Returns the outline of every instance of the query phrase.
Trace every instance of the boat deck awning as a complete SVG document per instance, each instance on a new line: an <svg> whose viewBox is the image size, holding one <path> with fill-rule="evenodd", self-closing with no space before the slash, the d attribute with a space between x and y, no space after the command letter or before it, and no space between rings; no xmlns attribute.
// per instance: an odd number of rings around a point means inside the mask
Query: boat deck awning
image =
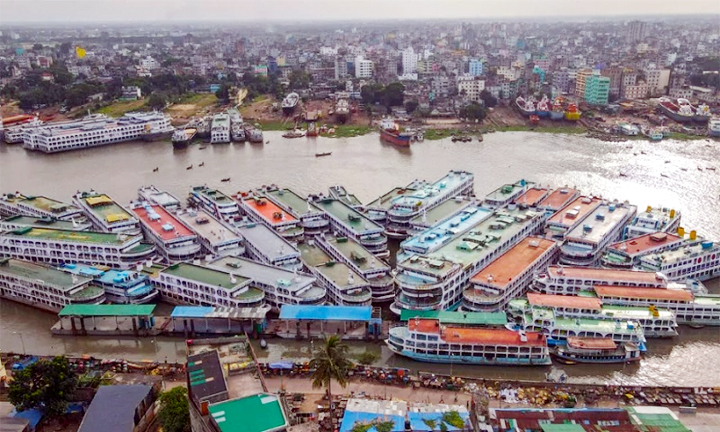
<svg viewBox="0 0 720 432"><path fill-rule="evenodd" d="M144 305L131 305L105 304L101 305L85 304L71 304L66 306L57 314L61 317L71 316L80 317L99 317L122 316L152 316L154 310L156 305L152 304Z"/></svg>
<svg viewBox="0 0 720 432"><path fill-rule="evenodd" d="M246 319L265 319L266 315L270 310L269 306L250 308L211 307L197 306L176 306L171 313L171 318L175 319L190 318L216 318L235 319L239 320Z"/></svg>
<svg viewBox="0 0 720 432"><path fill-rule="evenodd" d="M328 321L360 321L371 322L372 306L339 306L325 305L321 306L301 305L282 305L279 318L287 320L305 320Z"/></svg>

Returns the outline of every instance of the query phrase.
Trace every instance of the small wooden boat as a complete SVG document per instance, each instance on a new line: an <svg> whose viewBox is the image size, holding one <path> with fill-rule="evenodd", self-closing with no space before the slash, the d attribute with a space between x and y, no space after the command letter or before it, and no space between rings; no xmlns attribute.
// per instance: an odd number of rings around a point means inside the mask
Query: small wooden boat
<svg viewBox="0 0 720 432"><path fill-rule="evenodd" d="M207 147L207 145L203 145L198 148L201 150L206 149Z"/></svg>
<svg viewBox="0 0 720 432"><path fill-rule="evenodd" d="M159 171L159 167L157 167L153 169L153 172L158 172Z"/></svg>
<svg viewBox="0 0 720 432"><path fill-rule="evenodd" d="M204 161L200 163L199 166L199 167L203 167L205 165L204 162Z"/></svg>
<svg viewBox="0 0 720 432"><path fill-rule="evenodd" d="M322 153L316 153L315 156L318 157L328 156L332 154L332 152L324 152Z"/></svg>
<svg viewBox="0 0 720 432"><path fill-rule="evenodd" d="M221 182L228 182L230 181L230 177L226 178L221 179Z"/></svg>
<svg viewBox="0 0 720 432"><path fill-rule="evenodd" d="M186 168L186 170L190 170L193 169L193 165L190 165L190 166Z"/></svg>

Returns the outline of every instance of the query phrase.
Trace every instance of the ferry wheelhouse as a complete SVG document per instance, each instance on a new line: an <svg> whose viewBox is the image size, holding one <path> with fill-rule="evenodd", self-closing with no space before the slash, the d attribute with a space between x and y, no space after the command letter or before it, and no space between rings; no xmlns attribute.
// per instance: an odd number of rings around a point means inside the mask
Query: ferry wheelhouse
<svg viewBox="0 0 720 432"><path fill-rule="evenodd" d="M411 235L416 235L428 229L436 226L452 218L472 206L474 206L475 201L462 196L457 196L453 199L449 200L428 211L424 211L410 220L408 234Z"/></svg>
<svg viewBox="0 0 720 432"><path fill-rule="evenodd" d="M592 212L602 204L600 199L582 196L577 198L569 204L556 212L547 220L545 231L546 237L554 239L559 241L564 239L565 234L577 226Z"/></svg>
<svg viewBox="0 0 720 432"><path fill-rule="evenodd" d="M55 313L59 312L66 304L102 304L105 300L105 295L103 289L93 285L91 278L81 277L65 273L58 270L31 262L10 258L0 258L0 297L22 303Z"/></svg>
<svg viewBox="0 0 720 432"><path fill-rule="evenodd" d="M637 361L641 360L641 351L637 345L632 343L625 343L619 344L612 340L607 338L590 338L568 337L566 345L556 346L550 353L561 362L566 364L585 363L598 363L602 364L623 363Z"/></svg>
<svg viewBox="0 0 720 432"><path fill-rule="evenodd" d="M328 303L346 306L370 306L372 301L372 293L368 282L359 274L342 262L337 262L329 255L316 245L312 239L298 245L303 262L308 271L316 277L321 285L326 289Z"/></svg>
<svg viewBox="0 0 720 432"><path fill-rule="evenodd" d="M62 202L48 197L40 196L23 195L19 193L13 194L3 194L0 198L0 214L7 216L20 215L42 218L48 218L69 221L76 220L81 223L86 219L81 209L72 204Z"/></svg>
<svg viewBox="0 0 720 432"><path fill-rule="evenodd" d="M229 271L240 277L246 278L252 281L252 285L262 290L265 294L265 300L275 313L279 313L281 306L285 304L294 305L325 305L327 290L320 285L315 277L307 274L257 262L243 258L231 257L221 257L206 264L210 267L225 271Z"/></svg>
<svg viewBox="0 0 720 432"><path fill-rule="evenodd" d="M303 230L306 236L313 236L321 234L328 231L330 225L326 214L314 204L310 198L305 199L300 196L289 189L282 189L275 187L265 188L264 192L265 197L300 221Z"/></svg>
<svg viewBox="0 0 720 432"><path fill-rule="evenodd" d="M691 242L686 242L680 247L651 254L641 257L638 267L643 270L662 272L671 280L681 281L690 278L702 281L720 276L720 243L716 243L706 240L697 240L694 230L690 236Z"/></svg>
<svg viewBox="0 0 720 432"><path fill-rule="evenodd" d="M556 265L548 267L547 271L536 276L534 280L533 289L541 293L567 295L573 295L583 291L590 291L594 285L611 285L652 288L666 288L669 280L662 273L628 270L599 268L569 267Z"/></svg>
<svg viewBox="0 0 720 432"><path fill-rule="evenodd" d="M500 328L466 327L453 324L442 324L438 319L427 319L415 318L409 320L406 326L391 327L386 344L393 353L407 357L417 361L441 363L516 366L538 366L551 364L546 338L542 333L517 331Z"/></svg>
<svg viewBox="0 0 720 432"><path fill-rule="evenodd" d="M238 196L242 208L249 218L256 223L260 223L275 231L282 237L291 242L296 242L302 239L304 232L299 219L263 196L255 196L251 193Z"/></svg>
<svg viewBox="0 0 720 432"><path fill-rule="evenodd" d="M568 265L591 266L597 264L603 251L608 244L617 240L621 237L624 226L636 213L636 207L631 205L611 203L598 206L582 223L566 233L560 249L560 262Z"/></svg>
<svg viewBox="0 0 720 432"><path fill-rule="evenodd" d="M347 237L355 240L376 256L381 257L385 257L389 256L389 252L387 248L387 237L385 236L383 227L374 222L358 211L340 201L327 198L322 198L315 202L316 206L327 214L330 222L331 231L338 237Z"/></svg>
<svg viewBox="0 0 720 432"><path fill-rule="evenodd" d="M532 183L529 183L524 180L521 180L513 184L506 184L486 195L483 201L483 206L484 206L490 209L497 209L503 207L512 202L522 195Z"/></svg>
<svg viewBox="0 0 720 432"><path fill-rule="evenodd" d="M175 213L175 216L194 232L198 237L200 243L208 253L216 257L229 256L240 256L244 254L245 250L243 238L234 231L231 227L220 221L213 216L201 209L195 209L189 208Z"/></svg>
<svg viewBox="0 0 720 432"><path fill-rule="evenodd" d="M203 209L217 218L227 223L234 224L242 219L241 218L238 204L229 196L216 189L213 189L206 186L197 186L192 188L187 201L194 207L198 207Z"/></svg>
<svg viewBox="0 0 720 432"><path fill-rule="evenodd" d="M90 192L79 192L74 196L73 200L86 214L97 230L107 233L123 233L129 235L135 235L141 232L138 219L134 217L125 209L107 195L97 193L91 190Z"/></svg>
<svg viewBox="0 0 720 432"><path fill-rule="evenodd" d="M106 299L109 303L122 304L145 304L155 299L160 294L152 284L148 275L142 271L143 267L141 263L133 270L118 270L103 266L93 266L80 264L68 263L57 268L62 271L84 277L88 277L93 279L95 284L104 290Z"/></svg>
<svg viewBox="0 0 720 432"><path fill-rule="evenodd" d="M694 294L690 291L677 289L663 289L637 288L622 286L595 286L594 291L604 304L611 305L643 307L654 307L660 309L668 309L675 312L677 323L695 326L702 326L706 325L715 326L720 326L720 295L706 295Z"/></svg>
<svg viewBox="0 0 720 432"><path fill-rule="evenodd" d="M628 342L636 344L642 352L646 352L646 339L641 325L634 321L590 319L582 318L560 318L552 310L542 309L534 309L529 313L516 317L516 322L507 326L514 331L520 329L530 332L542 332L546 337L549 345L564 345L568 337L595 338L608 338L618 343L624 343Z"/></svg>
<svg viewBox="0 0 720 432"><path fill-rule="evenodd" d="M410 256L397 264L395 278L400 293L389 309L398 315L402 309L421 310L453 310L461 304L469 279L505 252L528 236L538 231L542 225L543 219L539 213L529 210L518 210L515 205L510 205L505 209L497 211L490 217L477 224L465 233L456 236L432 253Z"/></svg>
<svg viewBox="0 0 720 432"><path fill-rule="evenodd" d="M115 268L131 268L138 264L147 262L155 257L155 248L153 244L144 243L141 235L131 236L123 234L114 234L89 231L72 231L53 229L28 227L0 233L0 254L34 262L42 262L56 266L66 263L80 263L92 265L104 265Z"/></svg>
<svg viewBox="0 0 720 432"><path fill-rule="evenodd" d="M159 205L153 205L147 202L136 202L131 204L131 210L136 218L140 220L141 226L146 238L150 239L157 247L158 256L167 264L190 260L199 255L201 251L201 246L195 233L181 221L163 207Z"/></svg>
<svg viewBox="0 0 720 432"><path fill-rule="evenodd" d="M644 234L628 240L619 241L609 245L606 249L601 258L601 262L602 266L610 268L621 268L630 269L640 264L640 258L648 254L659 253L679 246L684 241L682 237L664 232L653 232L655 233Z"/></svg>
<svg viewBox="0 0 720 432"><path fill-rule="evenodd" d="M47 153L51 153L109 144L132 140L153 138L171 134L174 130L170 122L171 118L159 112L143 113L138 112L134 113L127 113L118 119L114 119L101 114L90 115L81 120L54 124L28 129L23 133L23 147L29 150L36 150Z"/></svg>
<svg viewBox="0 0 720 432"><path fill-rule="evenodd" d="M623 239L629 239L656 232L672 233L676 231L681 221L681 213L675 210L662 207L655 208L648 206L645 212L638 213L623 230Z"/></svg>
<svg viewBox="0 0 720 432"><path fill-rule="evenodd" d="M181 209L181 202L174 196L168 192L159 189L153 185L148 186L141 186L138 190L138 196L141 201L146 201L152 204L161 206L169 212L174 213Z"/></svg>
<svg viewBox="0 0 720 432"><path fill-rule="evenodd" d="M248 223L235 229L235 231L244 238L246 252L249 257L263 263L285 268L291 270L299 270L302 266L300 259L300 253L296 247L283 238L273 230L262 224Z"/></svg>
<svg viewBox="0 0 720 432"><path fill-rule="evenodd" d="M498 311L504 309L510 300L524 294L531 283L535 273L546 269L548 265L556 259L558 251L556 242L536 237L526 237L470 279L470 287L463 292L463 310L478 311Z"/></svg>
<svg viewBox="0 0 720 432"><path fill-rule="evenodd" d="M78 222L74 220L72 222L44 217L41 218L28 216L16 215L0 220L0 232L5 231L29 227L34 228L42 228L59 229L71 231L85 231L92 228L92 224L86 220L83 222Z"/></svg>
<svg viewBox="0 0 720 432"><path fill-rule="evenodd" d="M264 305L265 292L253 285L251 280L237 275L229 269L222 270L194 263L177 263L161 270L157 277L151 279L153 283L160 292L163 300L176 304L186 304L206 306L218 306L238 308L257 307Z"/></svg>
<svg viewBox="0 0 720 432"><path fill-rule="evenodd" d="M345 264L354 271L362 276L368 283L372 292L372 299L373 303L380 303L394 300L396 292L394 281L391 275L391 269L389 265L375 256L356 241L345 237L335 238L328 238L320 237L316 240L317 245L336 260Z"/></svg>
<svg viewBox="0 0 720 432"><path fill-rule="evenodd" d="M513 299L508 303L507 310L508 316L519 317L536 309L552 311L557 316L563 318L578 318L631 321L637 322L642 326L645 336L654 338L673 337L678 335L676 317L674 313L668 309L659 309L654 306L645 307L604 305L599 298L592 296L566 296L529 293L526 298Z"/></svg>
<svg viewBox="0 0 720 432"><path fill-rule="evenodd" d="M382 212L386 212L387 218L386 234L390 237L397 238L407 238L410 222L413 218L438 206L448 200L460 195L471 194L474 186L474 174L464 171L451 171L434 183L416 180L406 187L384 195L367 205L367 208Z"/></svg>

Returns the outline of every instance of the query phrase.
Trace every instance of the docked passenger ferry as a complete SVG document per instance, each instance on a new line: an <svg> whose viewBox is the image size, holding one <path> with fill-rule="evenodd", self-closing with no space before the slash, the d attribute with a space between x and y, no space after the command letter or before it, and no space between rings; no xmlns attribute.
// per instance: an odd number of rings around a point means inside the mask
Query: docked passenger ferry
<svg viewBox="0 0 720 432"><path fill-rule="evenodd" d="M208 253L215 257L234 256L242 256L245 252L244 242L242 237L236 233L230 226L219 220L202 209L189 208L184 210L179 210L174 215L179 219L197 235L200 242Z"/></svg>
<svg viewBox="0 0 720 432"><path fill-rule="evenodd" d="M310 198L304 198L289 189L281 188L274 185L267 187L261 191L265 197L300 221L305 236L313 236L327 232L329 229L329 221L327 215L314 204Z"/></svg>
<svg viewBox="0 0 720 432"><path fill-rule="evenodd" d="M131 203L131 211L139 221L146 238L156 244L158 254L162 261L167 264L190 260L200 255L201 247L196 234L191 229L160 205L153 205L145 201Z"/></svg>
<svg viewBox="0 0 720 432"><path fill-rule="evenodd" d="M181 208L181 201L168 192L163 190L161 190L153 185L148 186L141 186L138 190L138 196L141 201L146 201L152 204L161 206L173 214Z"/></svg>
<svg viewBox="0 0 720 432"><path fill-rule="evenodd" d="M616 363L623 363L637 361L641 360L641 351L637 345L628 342L619 344L608 338L590 338L568 337L566 345L556 346L551 353L559 361L566 364L585 363L607 364Z"/></svg>
<svg viewBox="0 0 720 432"><path fill-rule="evenodd" d="M62 271L84 277L88 277L93 279L95 284L103 288L105 292L106 299L109 303L122 304L144 304L152 301L158 296L158 292L151 282L148 275L142 272L143 265L139 264L134 270L120 270L112 269L106 266L96 266L71 263L67 263L57 268Z"/></svg>
<svg viewBox="0 0 720 432"><path fill-rule="evenodd" d="M645 212L638 213L623 230L623 239L630 239L647 234L657 232L672 233L676 231L680 224L681 220L681 213L673 209L669 209L664 207L656 207L648 206Z"/></svg>
<svg viewBox="0 0 720 432"><path fill-rule="evenodd" d="M602 300L594 296L585 295L581 296L566 296L529 293L526 298L518 298L510 301L507 308L508 316L519 317L536 309L543 310L551 310L557 317L566 318L578 318L597 319L614 321L619 320L638 322L642 327L646 337L673 337L678 335L676 318L675 313L668 309L657 308L653 305L645 307L637 306L623 306L603 304Z"/></svg>
<svg viewBox="0 0 720 432"><path fill-rule="evenodd" d="M262 224L273 230L290 242L296 242L302 239L304 234L304 230L300 220L290 213L262 195L251 192L245 192L237 196L237 198L244 212L252 221Z"/></svg>
<svg viewBox="0 0 720 432"><path fill-rule="evenodd" d="M720 243L715 243L711 241L698 239L693 230L690 235L690 241L684 243L676 248L643 256L640 260L638 267L643 270L662 272L671 280L683 281L688 278L704 281L715 277L720 276Z"/></svg>
<svg viewBox="0 0 720 432"><path fill-rule="evenodd" d="M139 139L153 139L172 134L174 130L167 115L157 112L143 113L138 112L134 113L127 113L118 119L114 119L101 114L90 115L78 121L63 122L27 129L23 135L23 147L30 150L36 150L48 153L52 153Z"/></svg>
<svg viewBox="0 0 720 432"><path fill-rule="evenodd" d="M590 291L594 285L615 285L633 287L664 288L668 286L668 278L661 273L654 272L600 268L572 267L558 265L548 266L546 272L535 275L533 289L538 292L549 294L573 295L583 291Z"/></svg>
<svg viewBox="0 0 720 432"><path fill-rule="evenodd" d="M73 200L86 214L97 230L108 233L122 233L128 235L136 235L141 233L138 219L134 217L125 209L119 204L107 195L90 190L89 192L77 192Z"/></svg>
<svg viewBox="0 0 720 432"><path fill-rule="evenodd" d="M233 224L241 220L240 210L238 204L231 197L216 189L213 189L206 186L197 186L192 188L188 197L188 203L192 206L202 208L206 211L224 222Z"/></svg>
<svg viewBox="0 0 720 432"><path fill-rule="evenodd" d="M328 198L319 198L314 204L327 214L330 224L330 229L334 232L336 236L352 238L376 256L382 258L389 256L388 245L388 241L382 226L371 220L363 214L341 201Z"/></svg>
<svg viewBox="0 0 720 432"><path fill-rule="evenodd" d="M43 196L25 195L18 192L5 194L0 196L0 215L7 216L22 215L43 218L48 218L68 221L75 220L80 222L86 219L81 209L72 204L59 201L55 199Z"/></svg>
<svg viewBox="0 0 720 432"><path fill-rule="evenodd" d="M684 242L683 238L674 234L659 231L638 236L631 239L619 241L609 245L603 254L600 261L603 267L631 269L635 266L639 266L640 260L643 256L655 253L659 253L676 248Z"/></svg>
<svg viewBox="0 0 720 432"><path fill-rule="evenodd" d="M93 279L88 277L81 277L65 273L50 267L26 261L10 258L0 258L0 297L56 313L69 304L102 304L105 300L105 294L103 289L92 284Z"/></svg>
<svg viewBox="0 0 720 432"><path fill-rule="evenodd" d="M415 318L409 320L406 326L391 327L386 344L393 353L419 361L437 363L445 363L514 366L530 366L551 364L548 346L545 336L538 332L515 331L502 328L469 327L453 324L442 324L438 319L427 319Z"/></svg>

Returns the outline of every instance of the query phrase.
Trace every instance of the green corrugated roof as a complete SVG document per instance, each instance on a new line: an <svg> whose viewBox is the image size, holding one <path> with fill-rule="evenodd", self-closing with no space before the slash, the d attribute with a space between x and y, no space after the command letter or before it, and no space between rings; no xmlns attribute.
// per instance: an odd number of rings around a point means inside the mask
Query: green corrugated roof
<svg viewBox="0 0 720 432"><path fill-rule="evenodd" d="M277 396L263 393L243 398L230 400L209 406L210 413L222 432L261 432L283 430L288 424Z"/></svg>
<svg viewBox="0 0 720 432"><path fill-rule="evenodd" d="M541 424L542 431L545 432L585 432L585 429L581 425L577 424L567 423L561 424Z"/></svg>
<svg viewBox="0 0 720 432"><path fill-rule="evenodd" d="M408 310L402 310L400 320L405 321L414 318L438 319L441 323L448 324L483 325L493 325L504 326L507 322L507 315L503 312L459 312L428 310L422 311Z"/></svg>
<svg viewBox="0 0 720 432"><path fill-rule="evenodd" d="M59 316L146 316L151 315L157 305L152 304L146 305L101 305L79 304L72 304L66 306L60 311Z"/></svg>

